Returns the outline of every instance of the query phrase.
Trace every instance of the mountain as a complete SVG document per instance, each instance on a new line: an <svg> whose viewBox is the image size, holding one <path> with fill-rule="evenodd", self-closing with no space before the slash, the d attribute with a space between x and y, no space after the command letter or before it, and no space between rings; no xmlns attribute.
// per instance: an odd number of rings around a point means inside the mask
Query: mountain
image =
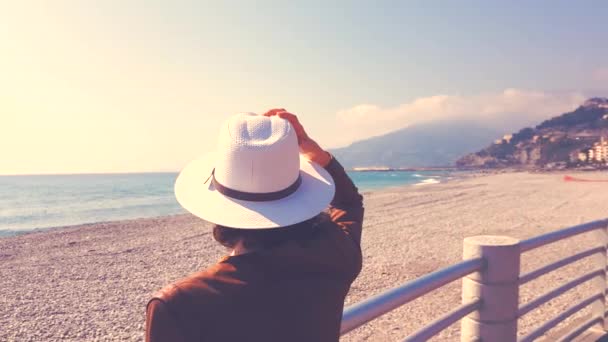
<svg viewBox="0 0 608 342"><path fill-rule="evenodd" d="M499 131L481 124L469 121L445 121L414 125L383 135L356 142L344 148L330 150L346 168L360 167L388 167L392 168L407 167L450 166L462 155L473 151L493 140L500 135Z"/></svg>
<svg viewBox="0 0 608 342"><path fill-rule="evenodd" d="M535 168L560 168L606 164L608 160L608 144L604 139L608 133L608 98L592 98L572 112L566 113L545 121L533 128L529 127L522 129L517 133L504 135L502 139L497 139L495 143L475 153L466 155L457 161L456 165L460 167L480 167L491 168L512 167Z"/></svg>

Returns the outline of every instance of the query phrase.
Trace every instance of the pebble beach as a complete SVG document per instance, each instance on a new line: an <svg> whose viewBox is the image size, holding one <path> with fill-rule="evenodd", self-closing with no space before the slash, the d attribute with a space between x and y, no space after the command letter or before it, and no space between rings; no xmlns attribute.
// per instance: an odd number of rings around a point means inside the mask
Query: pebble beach
<svg viewBox="0 0 608 342"><path fill-rule="evenodd" d="M215 263L228 252L211 239L210 225L188 214L172 216L92 224L54 229L0 239L0 341L143 341L145 306L152 293L169 283ZM502 235L525 239L557 229L608 217L608 182L564 182L564 174L512 172L462 178L439 184L399 187L364 193L366 210L362 246L364 258L363 270L351 288L346 306L461 260L463 238L476 235ZM408 304L342 337L340 341L398 341L460 303L460 281L455 282ZM521 272L527 272L565 256L598 245L591 232L523 254ZM570 291L523 317L519 322L520 333L524 334L593 292L589 283ZM524 303L566 281L593 269L590 260L586 259L522 286L519 301ZM459 341L459 325L455 324L436 337L436 341ZM590 172L569 175L590 179L608 179L608 173ZM544 338L550 341L560 329L561 325ZM585 310L572 317L578 320L589 313Z"/></svg>

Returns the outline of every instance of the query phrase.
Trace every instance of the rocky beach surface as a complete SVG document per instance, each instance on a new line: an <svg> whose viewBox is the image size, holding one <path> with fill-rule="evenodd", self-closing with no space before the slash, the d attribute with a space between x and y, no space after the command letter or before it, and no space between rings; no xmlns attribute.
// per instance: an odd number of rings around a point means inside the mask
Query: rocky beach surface
<svg viewBox="0 0 608 342"><path fill-rule="evenodd" d="M212 239L209 225L190 215L174 216L92 224L56 229L0 239L0 341L143 341L145 306L152 293L169 283L216 262L227 252ZM473 177L437 184L396 188L364 193L366 212L362 245L364 260L363 270L351 289L346 306L461 260L463 238L476 235L503 235L524 239L561 228L608 217L608 182L563 182L563 174L514 172ZM398 341L460 303L460 280L412 302L342 337L341 341ZM522 273L529 271L573 253L598 245L596 235L589 233L523 254ZM519 321L520 333L525 333L592 293L591 284L584 284L531 312ZM595 268L590 259L586 259L522 286L519 301L524 303L557 286ZM436 341L459 341L458 323L437 336ZM589 179L608 179L608 173L578 173L571 176ZM584 316L589 311L581 311L574 319Z"/></svg>

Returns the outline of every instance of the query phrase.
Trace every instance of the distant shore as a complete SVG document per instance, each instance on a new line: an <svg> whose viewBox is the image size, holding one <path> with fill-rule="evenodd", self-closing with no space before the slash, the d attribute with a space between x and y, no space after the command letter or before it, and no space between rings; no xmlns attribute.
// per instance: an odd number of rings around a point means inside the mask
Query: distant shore
<svg viewBox="0 0 608 342"><path fill-rule="evenodd" d="M437 167L409 167L395 168L379 166L373 167L354 167L348 170L351 171L361 172L378 171L382 172L385 171L409 171L413 172L420 171L469 171L464 169L459 169L455 167L446 166L442 167L441 166ZM474 168L470 170L475 170Z"/></svg>
<svg viewBox="0 0 608 342"><path fill-rule="evenodd" d="M49 230L0 239L0 332L0 340L83 341L125 339L139 341L143 339L145 305L152 293L165 285L190 273L213 264L227 252L212 240L209 225L188 214L171 216L91 224ZM346 302L350 304L460 260L463 237L486 234L526 238L559 228L608 217L608 183L586 183L564 182L562 174L511 172L466 177L430 186L414 186L398 187L364 193L366 213L362 246L364 257L363 271L352 287ZM411 303L343 337L342 341L376 341L399 340L414 330L452 308L460 301L460 282L454 282L443 289ZM528 271L554 260L563 253L586 249L595 241L587 235L524 254L522 270ZM571 291L523 318L519 325L522 332L529 331L541 321L551 318L581 296L591 294L588 285ZM571 279L592 266L582 261L523 286L520 301L525 302L552 288L556 282ZM457 324L440 335L439 341L458 340ZM570 173L574 177L608 179L608 173Z"/></svg>
<svg viewBox="0 0 608 342"><path fill-rule="evenodd" d="M402 167L396 168L379 166L371 167L354 167L348 170L350 171L363 172L368 172L372 171L376 172L407 171L413 172L420 171L438 171L461 172L495 173L516 172L569 172L573 173L586 172L599 172L608 170L608 165L597 165L595 166L588 165L584 166L571 168L548 168L538 167L534 168L514 167L489 168L479 167L464 167L448 166L426 167Z"/></svg>

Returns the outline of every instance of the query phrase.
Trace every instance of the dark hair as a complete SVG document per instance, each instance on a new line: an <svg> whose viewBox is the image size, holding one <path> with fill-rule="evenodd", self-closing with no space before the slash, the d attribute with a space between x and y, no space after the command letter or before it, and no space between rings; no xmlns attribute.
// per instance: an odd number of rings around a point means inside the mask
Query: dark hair
<svg viewBox="0 0 608 342"><path fill-rule="evenodd" d="M216 241L228 248L233 249L241 242L245 248L252 249L266 249L274 247L288 241L297 240L305 240L310 238L315 234L318 229L319 224L327 215L322 213L303 222L277 229L241 229L228 227L217 225L213 225L213 236Z"/></svg>

